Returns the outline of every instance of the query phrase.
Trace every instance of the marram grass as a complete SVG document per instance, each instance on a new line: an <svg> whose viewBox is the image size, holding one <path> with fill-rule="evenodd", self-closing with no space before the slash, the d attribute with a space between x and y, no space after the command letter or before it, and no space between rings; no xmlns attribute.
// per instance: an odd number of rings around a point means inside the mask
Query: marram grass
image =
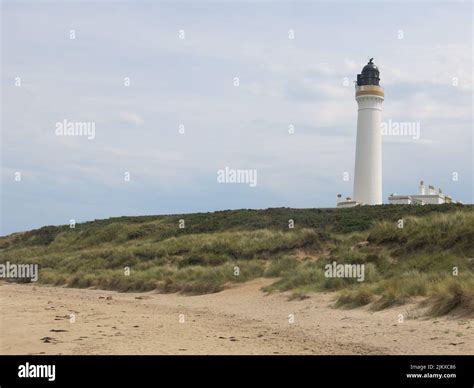
<svg viewBox="0 0 474 388"><path fill-rule="evenodd" d="M386 205L382 206L347 209L285 209L245 210L172 216L123 217L77 224L73 230L66 226L51 227L0 237L0 263L37 263L40 268L39 282L46 284L85 288L89 287L122 291L156 291L166 293L176 292L195 294L218 292L233 284L264 276L275 279L274 283L266 288L266 292L291 291L293 299L302 299L310 292L337 291L336 307L351 308L366 306L373 310L385 309L422 297L428 305L430 315L456 314L474 314L474 215L472 206L403 206ZM364 265L364 280L325 276L325 267L335 262L346 265ZM184 230L177 227L181 218L186 222ZM295 229L288 228L289 219L294 219ZM129 277L124 274L124 268L130 268ZM403 219L403 228L399 227L399 219Z"/></svg>

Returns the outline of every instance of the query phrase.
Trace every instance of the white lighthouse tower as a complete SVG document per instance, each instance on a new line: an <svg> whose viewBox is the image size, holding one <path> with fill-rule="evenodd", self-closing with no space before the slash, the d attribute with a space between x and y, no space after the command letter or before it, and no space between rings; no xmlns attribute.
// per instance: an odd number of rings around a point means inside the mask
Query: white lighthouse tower
<svg viewBox="0 0 474 388"><path fill-rule="evenodd" d="M345 208L362 205L382 205L382 153L381 130L382 106L384 99L384 91L379 84L379 71L372 58L357 76L357 83L355 87L355 97L358 107L357 131L353 197L347 197L343 200L341 194L337 194L337 208ZM388 199L388 203L392 205L403 205L412 204L416 205L454 203L461 203L454 200L451 196L443 194L441 188L437 190L430 184L426 193L424 182L420 180L419 193L408 195L391 194Z"/></svg>
<svg viewBox="0 0 474 388"><path fill-rule="evenodd" d="M382 105L384 98L384 91L379 85L379 71L372 58L369 62L362 70L361 74L357 74L357 84L355 88L355 96L358 106L357 135L354 180L354 186L353 201L362 205L377 205L382 204L382 152L381 131Z"/></svg>

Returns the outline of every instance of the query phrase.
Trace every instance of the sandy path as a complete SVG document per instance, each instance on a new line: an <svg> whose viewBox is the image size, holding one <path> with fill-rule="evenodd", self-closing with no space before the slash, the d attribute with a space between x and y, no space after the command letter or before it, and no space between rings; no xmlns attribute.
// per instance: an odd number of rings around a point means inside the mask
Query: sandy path
<svg viewBox="0 0 474 388"><path fill-rule="evenodd" d="M334 294L316 294L302 301L288 301L286 294L265 295L259 288L272 282L268 279L259 279L216 294L197 296L165 295L150 293L127 293L0 283L0 354L474 354L474 321L458 319L405 319L403 323L398 322L399 314L416 314L413 304L373 313L365 309L343 310L331 308ZM76 322L71 324L68 317L73 312L76 316ZM44 342L43 337L51 337L50 342ZM289 322L290 313L294 318L294 323ZM50 330L65 330L56 333Z"/></svg>

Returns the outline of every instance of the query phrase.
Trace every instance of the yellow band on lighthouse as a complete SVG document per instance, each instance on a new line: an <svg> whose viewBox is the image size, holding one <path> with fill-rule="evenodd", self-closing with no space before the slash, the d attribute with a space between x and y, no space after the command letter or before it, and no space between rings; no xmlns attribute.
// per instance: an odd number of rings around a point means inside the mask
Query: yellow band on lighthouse
<svg viewBox="0 0 474 388"><path fill-rule="evenodd" d="M380 86L374 85L363 85L361 86L357 86L356 89L356 97L366 95L374 95L382 97L384 97L384 90Z"/></svg>

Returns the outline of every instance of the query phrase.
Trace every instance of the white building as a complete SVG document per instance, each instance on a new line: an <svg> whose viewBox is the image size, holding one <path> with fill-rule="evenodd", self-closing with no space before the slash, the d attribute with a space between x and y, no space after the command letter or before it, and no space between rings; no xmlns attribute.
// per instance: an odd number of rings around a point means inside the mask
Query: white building
<svg viewBox="0 0 474 388"><path fill-rule="evenodd" d="M441 189L435 189L435 187L431 185L428 186L428 191L426 191L425 186L423 181L420 181L419 190L418 194L409 195L405 195L391 194L388 199L389 204L420 204L418 205L433 204L456 203L450 196L443 194Z"/></svg>
<svg viewBox="0 0 474 388"><path fill-rule="evenodd" d="M379 85L379 71L370 58L369 63L363 68L362 73L357 76L357 81L355 97L358 104L357 132L353 200L360 204L371 205L377 205L382 204L382 143L381 130L382 104L384 100L384 91Z"/></svg>
<svg viewBox="0 0 474 388"><path fill-rule="evenodd" d="M381 131L382 105L384 98L384 91L379 85L379 71L372 58L369 62L362 70L361 74L357 74L357 83L355 89L355 98L358 104L357 134L354 179L354 199L348 197L344 202L338 194L338 200L337 207L350 207L360 205L377 205L382 204L382 146Z"/></svg>
<svg viewBox="0 0 474 388"><path fill-rule="evenodd" d="M345 200L342 200L342 198L341 194L338 194L337 197L337 207L340 208L345 208L352 207L360 205L360 204L353 200L351 199L353 198L348 197L347 196Z"/></svg>
<svg viewBox="0 0 474 388"><path fill-rule="evenodd" d="M337 208L343 208L352 207L360 205L377 205L382 204L382 151L381 128L382 106L384 99L384 91L379 84L379 71L372 58L357 76L357 83L355 87L355 97L358 107L357 132L353 198L347 196L343 201L341 193L337 195ZM441 189L436 190L433 185L429 185L427 192L423 181L420 181L419 194L406 195L391 194L388 199L389 204L416 204L420 205L431 204L458 203L449 196L442 193Z"/></svg>

